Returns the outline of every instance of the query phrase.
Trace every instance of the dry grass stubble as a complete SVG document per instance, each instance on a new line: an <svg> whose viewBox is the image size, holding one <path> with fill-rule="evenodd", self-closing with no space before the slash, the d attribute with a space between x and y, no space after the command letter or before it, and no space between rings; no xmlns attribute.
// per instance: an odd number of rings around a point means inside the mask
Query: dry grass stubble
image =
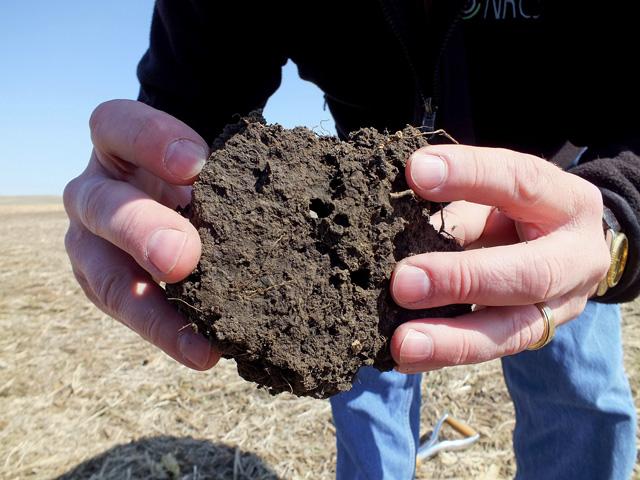
<svg viewBox="0 0 640 480"><path fill-rule="evenodd" d="M92 307L72 277L62 241L67 221L60 204L49 199L0 199L0 346L0 478L80 478L107 479L135 478L228 479L333 479L335 456L333 429L328 402L282 395L273 397L238 378L233 362L224 361L210 373L197 373L180 366ZM444 410L466 421L482 433L481 441L468 451L444 453L420 466L417 478L511 478L515 469L511 446L514 412L503 382L499 362L448 369L426 376L422 417L425 432ZM639 400L640 366L639 304L625 306L625 360L635 397Z"/></svg>

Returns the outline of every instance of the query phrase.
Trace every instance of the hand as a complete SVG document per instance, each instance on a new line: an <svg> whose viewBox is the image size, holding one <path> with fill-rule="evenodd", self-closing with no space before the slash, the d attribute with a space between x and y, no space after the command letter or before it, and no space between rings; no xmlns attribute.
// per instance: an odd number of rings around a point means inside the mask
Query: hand
<svg viewBox="0 0 640 480"><path fill-rule="evenodd" d="M410 157L406 170L407 181L417 195L436 202L452 202L443 211L445 229L465 247L464 252L420 254L403 260L396 266L391 283L391 295L400 306L411 309L426 308L458 303L468 303L487 307L456 318L437 318L411 321L399 326L392 339L391 351L400 371L407 373L437 369L443 366L476 363L520 352L541 338L544 328L543 318L534 303L547 302L558 326L578 316L608 270L610 258L602 229L602 196L594 185L538 157L507 150L456 145L439 145L422 148ZM440 214L434 214L431 221L437 229L441 226Z"/></svg>
<svg viewBox="0 0 640 480"><path fill-rule="evenodd" d="M90 127L94 148L87 169L65 187L64 205L71 222L64 241L75 276L89 299L102 310L124 324L186 366L200 370L211 368L219 358L206 339L187 328L182 328L187 322L166 299L163 291L156 281L175 282L185 278L195 267L200 257L201 245L197 230L173 209L179 205L185 206L190 200L190 187L209 154L207 144L199 135L183 123L167 114L138 102L116 99L98 106L91 116Z"/></svg>

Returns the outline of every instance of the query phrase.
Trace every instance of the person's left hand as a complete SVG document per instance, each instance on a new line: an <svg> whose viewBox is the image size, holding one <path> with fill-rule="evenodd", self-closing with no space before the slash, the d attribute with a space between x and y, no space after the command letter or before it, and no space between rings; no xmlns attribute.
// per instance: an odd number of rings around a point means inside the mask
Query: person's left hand
<svg viewBox="0 0 640 480"><path fill-rule="evenodd" d="M432 252L407 258L398 263L392 276L391 293L397 304L410 310L462 303L475 304L485 307L455 318L433 318L410 321L397 328L392 339L391 352L399 371L409 373L431 370L446 366L481 362L521 352L543 336L544 320L535 303L544 302L551 308L556 325L561 325L578 316L608 270L610 257L602 228L603 203L600 191L592 184L538 157L508 150L457 145L438 145L423 148L415 152L408 161L406 171L407 181L416 194L431 201L451 203L443 211L445 230L464 246L464 252ZM441 224L441 214L432 215L432 224L438 229Z"/></svg>

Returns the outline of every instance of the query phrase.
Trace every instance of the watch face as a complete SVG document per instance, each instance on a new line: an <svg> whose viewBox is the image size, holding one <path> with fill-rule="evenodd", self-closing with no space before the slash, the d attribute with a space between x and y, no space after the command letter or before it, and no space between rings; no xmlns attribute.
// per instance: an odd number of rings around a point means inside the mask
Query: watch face
<svg viewBox="0 0 640 480"><path fill-rule="evenodd" d="M626 265L628 254L628 238L622 233L616 233L614 235L611 247L611 266L607 275L607 283L610 288L618 284L624 271Z"/></svg>

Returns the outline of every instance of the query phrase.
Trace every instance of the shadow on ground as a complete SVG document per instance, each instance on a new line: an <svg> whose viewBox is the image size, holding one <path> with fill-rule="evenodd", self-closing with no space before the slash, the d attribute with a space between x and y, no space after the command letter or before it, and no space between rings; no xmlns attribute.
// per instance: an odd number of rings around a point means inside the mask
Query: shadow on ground
<svg viewBox="0 0 640 480"><path fill-rule="evenodd" d="M57 480L86 479L96 480L137 479L198 480L212 479L219 480L238 480L242 479L275 480L280 479L271 468L258 456L224 444L186 437L157 436L144 438L127 444L115 446L107 451L80 464L68 472L58 477Z"/></svg>

